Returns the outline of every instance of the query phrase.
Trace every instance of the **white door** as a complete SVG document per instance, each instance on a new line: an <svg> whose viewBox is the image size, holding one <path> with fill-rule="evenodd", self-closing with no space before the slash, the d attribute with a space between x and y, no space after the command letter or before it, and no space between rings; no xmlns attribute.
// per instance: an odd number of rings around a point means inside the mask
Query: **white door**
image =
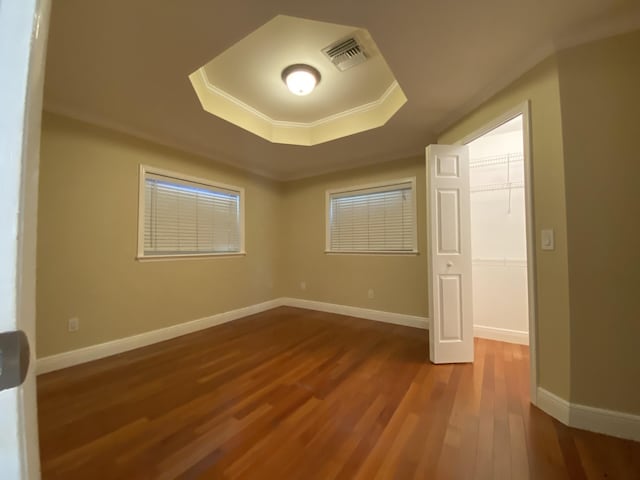
<svg viewBox="0 0 640 480"><path fill-rule="evenodd" d="M428 195L429 203L429 259L430 273L429 277L430 333L430 360L434 363L451 363L472 362L474 357L473 340L471 256L468 146L429 145L426 150Z"/></svg>
<svg viewBox="0 0 640 480"><path fill-rule="evenodd" d="M21 330L27 335L31 347L29 371L22 386L0 390L0 477L4 480L40 479L35 380L35 294L36 222L40 126L45 49L49 14L49 0L0 0L0 333ZM5 347L1 377L6 378L13 362Z"/></svg>

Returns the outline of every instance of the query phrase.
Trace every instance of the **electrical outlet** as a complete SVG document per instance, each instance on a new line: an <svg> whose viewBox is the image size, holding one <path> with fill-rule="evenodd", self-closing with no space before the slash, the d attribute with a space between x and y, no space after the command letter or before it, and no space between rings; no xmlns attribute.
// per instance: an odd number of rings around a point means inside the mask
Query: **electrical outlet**
<svg viewBox="0 0 640 480"><path fill-rule="evenodd" d="M71 332L75 332L79 330L79 320L77 317L73 317L68 320L68 331Z"/></svg>
<svg viewBox="0 0 640 480"><path fill-rule="evenodd" d="M303 282L300 282L300 289L304 291L305 291L307 286L305 281L301 281Z"/></svg>
<svg viewBox="0 0 640 480"><path fill-rule="evenodd" d="M368 292L368 297L369 299L373 299L375 295L373 289L369 289Z"/></svg>

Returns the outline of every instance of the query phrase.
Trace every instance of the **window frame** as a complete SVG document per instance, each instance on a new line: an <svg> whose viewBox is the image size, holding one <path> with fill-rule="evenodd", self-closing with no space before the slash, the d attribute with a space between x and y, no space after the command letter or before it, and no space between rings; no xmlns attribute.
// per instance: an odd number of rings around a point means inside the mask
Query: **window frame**
<svg viewBox="0 0 640 480"><path fill-rule="evenodd" d="M221 257L246 256L245 243L245 192L244 188L213 181L206 179L147 165L140 164L139 171L138 212L137 260L142 261L193 259L211 257ZM237 192L239 196L239 226L240 250L232 252L179 253L171 254L145 254L144 249L144 229L145 207L145 182L147 174L157 175L167 177L178 181L189 182L199 184L212 189L223 189L229 191Z"/></svg>
<svg viewBox="0 0 640 480"><path fill-rule="evenodd" d="M371 255L394 256L411 256L419 254L418 241L417 195L416 180L416 176L404 178L388 180L360 185L329 189L325 191L325 248L324 253L331 255ZM412 235L413 250L331 250L331 221L330 217L331 209L331 199L332 195L339 194L357 193L357 192L400 185L410 184L412 193L413 224Z"/></svg>

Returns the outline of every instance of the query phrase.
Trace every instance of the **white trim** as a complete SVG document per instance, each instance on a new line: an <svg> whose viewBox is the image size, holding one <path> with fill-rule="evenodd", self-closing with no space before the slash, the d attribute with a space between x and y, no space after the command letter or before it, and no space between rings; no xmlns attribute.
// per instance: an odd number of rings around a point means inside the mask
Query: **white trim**
<svg viewBox="0 0 640 480"><path fill-rule="evenodd" d="M640 415L636 415L578 404L569 402L540 387L537 392L538 402L538 407L546 413L568 426L621 438L640 441Z"/></svg>
<svg viewBox="0 0 640 480"><path fill-rule="evenodd" d="M569 425L570 411L570 403L564 399L556 395L541 387L537 388L537 407L554 418L566 425Z"/></svg>
<svg viewBox="0 0 640 480"><path fill-rule="evenodd" d="M140 261L183 258L190 257L196 258L203 257L236 256L246 255L245 246L245 188L234 186L198 177L188 175L151 166L140 164L139 169L138 216L137 254L136 259ZM238 194L239 198L239 222L240 250L229 252L206 252L199 254L157 254L145 255L144 250L144 219L145 197L145 182L147 174L157 175L180 181L184 181L203 185L212 189L222 189Z"/></svg>
<svg viewBox="0 0 640 480"><path fill-rule="evenodd" d="M395 313L309 300L283 297L196 320L108 342L38 359L36 363L36 374L42 374L107 357L153 344L226 323L251 315L282 306L287 306L355 317L392 324L407 326L428 330L429 318ZM571 403L540 387L537 391L538 408L566 425L618 437L640 441L640 416Z"/></svg>
<svg viewBox="0 0 640 480"><path fill-rule="evenodd" d="M529 332L479 325L474 325L474 337L482 338L504 342L523 345L529 345Z"/></svg>
<svg viewBox="0 0 640 480"><path fill-rule="evenodd" d="M273 180L285 180L282 176L251 165L243 165L240 157L231 156L227 153L210 147L205 148L191 143L170 139L166 133L145 133L138 129L123 124L123 123L106 119L101 116L83 112L78 108L63 106L49 100L44 104L43 111L53 115L73 120L94 128L103 129L146 142L153 143L155 147L169 148L180 152L199 156L206 159L221 163L243 172Z"/></svg>
<svg viewBox="0 0 640 480"><path fill-rule="evenodd" d="M310 300L291 298L281 298L282 305L331 313L355 317L387 323L406 326L428 330L429 323L429 319L424 317L369 309L358 307L335 304Z"/></svg>
<svg viewBox="0 0 640 480"><path fill-rule="evenodd" d="M31 346L26 352L33 361L36 344L36 244L38 217L38 176L40 156L42 99L51 4L49 0L0 1L0 116L0 221L2 225L0 229L0 331L23 330ZM29 368L22 385L0 391L0 462L3 480L28 480L41 478L38 435L36 381L33 368Z"/></svg>
<svg viewBox="0 0 640 480"><path fill-rule="evenodd" d="M230 102L254 116L268 123L273 127L296 128L312 128L338 120L342 118L376 109L385 103L388 98L395 90L401 88L395 79L380 97L373 101L310 122L297 122L274 119L262 112L209 82L205 69L202 66L198 71L203 82L210 92L221 97Z"/></svg>
<svg viewBox="0 0 640 480"><path fill-rule="evenodd" d="M198 71L202 81L209 91L210 91L214 94L219 96L230 102L246 111L248 113L255 116L264 121L273 124L275 120L246 103L235 97L223 90L210 83L204 67L200 67Z"/></svg>
<svg viewBox="0 0 640 480"><path fill-rule="evenodd" d="M197 145L171 140L166 134L154 133L146 133L118 122L107 120L99 116L86 113L74 108L64 107L49 100L44 106L44 112L53 115L85 124L90 127L104 129L139 140L153 143L159 146L198 156L224 164L240 171L272 180L287 182L343 171L364 167L370 167L395 160L401 160L416 156L416 152L410 149L406 149L391 157L387 156L367 157L367 159L352 162L347 165L335 165L327 167L317 166L290 174L283 173L279 174L259 168L255 165L245 165L239 157L231 156L226 152L209 148L205 149Z"/></svg>
<svg viewBox="0 0 640 480"><path fill-rule="evenodd" d="M192 259L198 259L210 257L240 257L248 255L246 251L240 251L238 252L223 252L213 253L191 254L182 254L160 255L152 255L136 256L136 260L141 262L170 261Z"/></svg>
<svg viewBox="0 0 640 480"><path fill-rule="evenodd" d="M269 301L191 321L107 342L38 359L36 363L36 373L41 374L65 368L103 358L139 348L226 323L240 318L269 310L282 305L280 298Z"/></svg>
<svg viewBox="0 0 640 480"><path fill-rule="evenodd" d="M527 259L511 258L472 258L472 265L483 266L508 267L527 267Z"/></svg>
<svg viewBox="0 0 640 480"><path fill-rule="evenodd" d="M524 171L526 231L527 259L527 273L529 320L530 372L530 395L532 404L537 405L538 380L537 357L537 313L536 308L537 302L536 277L537 279L536 266L534 209L532 179L532 155L530 133L530 101L526 100L510 109L478 129L454 143L459 144L466 144L480 137L494 129L522 114Z"/></svg>
<svg viewBox="0 0 640 480"><path fill-rule="evenodd" d="M429 320L423 317L380 311L356 307L339 305L315 301L291 298L278 298L272 300L199 319L111 341L37 359L36 364L36 374L42 374L107 357L153 344L212 327L282 306L288 306L350 316L399 325L428 329Z"/></svg>
<svg viewBox="0 0 640 480"><path fill-rule="evenodd" d="M274 126L280 126L292 128L299 127L311 128L323 125L340 119L346 117L361 113L364 113L382 106L396 89L400 89L398 82L394 80L383 94L377 100L334 114L328 116L312 122L306 123L301 123L276 120L273 122Z"/></svg>
<svg viewBox="0 0 640 480"><path fill-rule="evenodd" d="M609 19L607 22L603 22L597 17L586 26L582 24L577 28L567 30L556 34L554 40L555 52L607 38L620 35L634 31L640 28L640 16L636 14L622 13L613 19Z"/></svg>
<svg viewBox="0 0 640 480"><path fill-rule="evenodd" d="M419 250L394 251L376 251L372 250L362 251L349 251L345 250L337 251L325 250L324 253L328 255L350 255L387 256L391 255L400 256L414 256L419 255Z"/></svg>
<svg viewBox="0 0 640 480"><path fill-rule="evenodd" d="M632 440L640 442L640 415L636 415L577 404L571 404L570 413L570 426L608 435Z"/></svg>
<svg viewBox="0 0 640 480"><path fill-rule="evenodd" d="M416 176L399 179L389 180L359 185L329 189L325 190L325 254L372 254L377 255L382 254L389 255L414 255L418 254L417 213L417 195ZM388 188L392 190L394 186L401 186L407 184L411 184L413 217L413 236L412 241L414 249L410 250L385 251L369 250L354 251L340 250L331 250L330 245L331 240L330 233L330 224L331 196L335 194L346 194L380 188Z"/></svg>
<svg viewBox="0 0 640 480"><path fill-rule="evenodd" d="M580 24L575 28L564 31L554 38L539 45L528 54L520 55L511 62L508 67L500 70L498 75L461 107L452 111L431 130L438 132L438 136L492 98L504 90L510 85L553 54L565 49L636 30L639 26L637 15L626 15L622 14L616 19L603 22L596 18L591 24Z"/></svg>
<svg viewBox="0 0 640 480"><path fill-rule="evenodd" d="M389 187L389 190L394 190L391 187L404 185L410 183L412 184L412 188L415 188L416 176L397 179L386 180L353 186L334 188L326 190L326 193L330 195L344 193L354 193L365 190L364 191L372 189Z"/></svg>

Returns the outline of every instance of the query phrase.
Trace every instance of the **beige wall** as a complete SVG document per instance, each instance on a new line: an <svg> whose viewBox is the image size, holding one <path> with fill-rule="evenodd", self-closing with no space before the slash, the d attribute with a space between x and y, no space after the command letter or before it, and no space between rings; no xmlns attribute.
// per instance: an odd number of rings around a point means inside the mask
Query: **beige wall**
<svg viewBox="0 0 640 480"><path fill-rule="evenodd" d="M282 199L279 184L197 157L51 114L44 114L41 154L37 266L37 355L42 357L148 331L265 301L279 296L276 271L278 234ZM137 240L138 166L142 163L246 188L246 257L238 257L139 262L135 260ZM80 319L80 331L73 333L67 332L67 319L75 316Z"/></svg>
<svg viewBox="0 0 640 480"><path fill-rule="evenodd" d="M282 280L284 292L287 296L425 317L427 316L427 270L425 210L425 157L418 157L286 183L284 201L287 221L285 227ZM327 189L339 188L416 176L418 225L418 255L325 254L325 193ZM368 299L368 289L374 289L374 299ZM306 282L306 291L300 288L300 282Z"/></svg>
<svg viewBox="0 0 640 480"><path fill-rule="evenodd" d="M46 356L187 321L282 296L294 297L427 317L427 287L425 171L423 156L281 184L206 160L47 113L43 125L38 248L38 356ZM640 235L640 164L635 144L640 106L640 32L563 51L543 62L441 135L439 143L453 143L524 101L530 100L537 293L539 386L572 402L640 414L638 343L640 336L640 299L637 289L640 254L637 246ZM144 163L245 187L247 196L247 257L139 263L134 260L136 249L138 164ZM417 179L419 255L325 255L325 190L411 176ZM542 251L537 244L541 228L555 229L556 251ZM65 322L74 315L81 319L80 332L68 334ZM373 299L367 298L368 289L376 291Z"/></svg>
<svg viewBox="0 0 640 480"><path fill-rule="evenodd" d="M640 414L640 156L637 142L640 131L640 31L563 51L559 56L566 180L571 314L571 402Z"/></svg>
<svg viewBox="0 0 640 480"><path fill-rule="evenodd" d="M570 352L568 267L562 133L558 71L555 57L551 57L534 68L440 136L439 143L452 143L458 141L524 101L530 100L534 218L536 237L536 267L537 283L538 374L540 386L565 399L570 399ZM553 228L555 232L556 251L541 251L537 240L541 228Z"/></svg>

